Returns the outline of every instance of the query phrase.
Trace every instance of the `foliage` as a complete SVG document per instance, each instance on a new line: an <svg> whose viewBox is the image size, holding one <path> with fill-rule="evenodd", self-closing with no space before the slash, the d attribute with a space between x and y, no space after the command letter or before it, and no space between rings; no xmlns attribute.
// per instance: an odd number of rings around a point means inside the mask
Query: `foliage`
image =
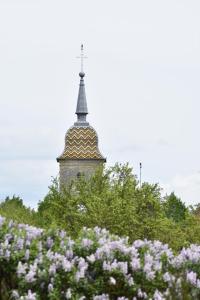
<svg viewBox="0 0 200 300"><path fill-rule="evenodd" d="M105 300L152 299L156 300L199 299L200 295L200 246L194 245L183 249L176 256L167 245L158 241L136 240L132 243L128 243L128 238L122 238L110 234L107 230L96 227L92 229L83 228L77 238L73 241L63 230L48 230L48 231L22 224L18 224L0 217L0 299L5 300L11 299L28 300L55 300L70 299Z"/></svg>
<svg viewBox="0 0 200 300"><path fill-rule="evenodd" d="M165 197L165 199L164 204L163 204L166 216L176 222L178 222L182 221L186 219L186 215L188 211L185 205L181 200L182 199L178 198L173 191L170 195Z"/></svg>
<svg viewBox="0 0 200 300"><path fill-rule="evenodd" d="M36 212L32 209L28 208L23 204L23 200L21 198L14 195L12 198L8 197L6 197L4 201L0 202L0 213L1 215L10 219L13 219L19 222L22 222L27 223L31 225L36 225L37 223L37 216Z"/></svg>
<svg viewBox="0 0 200 300"><path fill-rule="evenodd" d="M141 223L147 218L148 225L156 221L162 214L159 200L160 194L160 188L156 185L150 185L146 183L140 189L137 179L132 173L132 169L127 166L115 165L114 167L107 169L100 168L93 177L87 180L83 177L71 183L66 189L61 192L59 190L58 183L54 181L48 194L43 201L39 203L38 212L47 225L55 223L65 229L73 235L78 233L80 228L84 226L92 227L96 226L105 227L114 233L122 235L129 235L133 240L139 236L146 235L147 238L151 238L151 232L145 224L141 227Z"/></svg>
<svg viewBox="0 0 200 300"><path fill-rule="evenodd" d="M129 236L131 242L136 239L158 239L164 243L168 243L173 249L177 250L192 243L200 243L200 222L173 193L163 199L161 195L161 190L158 184L143 183L140 187L137 179L128 165L121 165L117 164L109 169L102 168L98 169L95 175L88 180L82 176L77 180L73 182L60 192L57 180L54 181L45 199L39 203L38 209L38 213L40 221L38 225L44 227L57 226L66 230L71 236L76 237L83 226L90 227L98 226L107 229L114 234Z"/></svg>
<svg viewBox="0 0 200 300"><path fill-rule="evenodd" d="M38 211L31 210L25 206L20 198L13 196L13 198L6 198L0 205L0 211L1 215L13 220L44 228L61 228L67 231L73 238L77 237L82 227L88 227L92 228L96 226L108 229L112 234L116 234L122 236L129 236L130 241L141 239L159 240L164 243L168 243L170 247L177 251L184 247L188 247L192 243L200 244L200 220L198 212L198 207L189 210L185 205L174 193L163 198L161 195L161 190L158 184L143 183L141 188L136 177L129 166L116 164L115 166L107 169L103 167L98 169L96 173L88 181L82 176L67 186L64 190L60 191L57 180L55 179L49 189L49 192L43 201L39 201Z"/></svg>

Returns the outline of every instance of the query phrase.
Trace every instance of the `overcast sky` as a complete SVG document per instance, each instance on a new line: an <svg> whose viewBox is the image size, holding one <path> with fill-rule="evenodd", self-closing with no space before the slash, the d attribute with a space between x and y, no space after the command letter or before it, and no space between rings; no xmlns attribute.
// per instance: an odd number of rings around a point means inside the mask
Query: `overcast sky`
<svg viewBox="0 0 200 300"><path fill-rule="evenodd" d="M89 111L88 120L98 133L101 152L107 157L108 166L117 162L129 162L138 176L139 162L143 163L143 181L158 183L164 188L164 193L174 191L188 205L200 202L200 140L199 136L200 124L200 16L200 0L188 0L103 0L99 1L91 0L78 1L60 0L12 0L0 0L0 199L4 199L6 195L18 195L24 199L25 204L35 208L48 190L52 178L58 175L58 165L55 158L63 152L65 131L74 123L79 81L80 60L76 59L80 52L80 43L84 44L86 54L88 58L85 62L85 84Z"/></svg>

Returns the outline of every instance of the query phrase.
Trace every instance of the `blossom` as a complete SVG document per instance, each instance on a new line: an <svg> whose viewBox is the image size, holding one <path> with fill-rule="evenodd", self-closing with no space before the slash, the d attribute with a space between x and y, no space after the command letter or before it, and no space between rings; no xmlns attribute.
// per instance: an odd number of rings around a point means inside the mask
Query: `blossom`
<svg viewBox="0 0 200 300"><path fill-rule="evenodd" d="M163 280L166 282L170 282L172 278L171 274L168 272L167 272L163 274Z"/></svg>
<svg viewBox="0 0 200 300"><path fill-rule="evenodd" d="M116 283L116 279L112 277L110 277L109 281L111 285L115 285Z"/></svg>
<svg viewBox="0 0 200 300"><path fill-rule="evenodd" d="M65 295L66 299L71 299L72 295L71 289L69 288L68 287L66 294Z"/></svg>
<svg viewBox="0 0 200 300"><path fill-rule="evenodd" d="M103 294L101 295L97 295L93 297L93 300L109 300L109 296L107 294Z"/></svg>
<svg viewBox="0 0 200 300"><path fill-rule="evenodd" d="M62 261L62 266L65 272L67 272L71 271L72 265L72 263L71 262L64 258Z"/></svg>
<svg viewBox="0 0 200 300"><path fill-rule="evenodd" d="M192 272L187 272L186 277L187 280L190 284L195 285L196 285L197 281L197 274L195 272L191 271Z"/></svg>
<svg viewBox="0 0 200 300"><path fill-rule="evenodd" d="M31 290L28 290L28 294L24 297L24 300L36 300L36 293L32 293Z"/></svg>
<svg viewBox="0 0 200 300"><path fill-rule="evenodd" d="M51 282L48 286L48 292L52 292L53 290L53 284Z"/></svg>
<svg viewBox="0 0 200 300"><path fill-rule="evenodd" d="M156 300L165 300L165 298L164 298L162 293L157 290L156 290L153 296L153 299Z"/></svg>
<svg viewBox="0 0 200 300"><path fill-rule="evenodd" d="M50 265L49 269L49 273L50 275L54 275L56 272L56 266L57 265L53 264L51 265Z"/></svg>
<svg viewBox="0 0 200 300"><path fill-rule="evenodd" d="M140 259L138 258L133 258L130 264L131 264L131 266L134 272L135 271L137 270L140 269L141 265L140 267Z"/></svg>
<svg viewBox="0 0 200 300"><path fill-rule="evenodd" d="M90 254L92 255L86 257L87 259L90 263L94 263L96 259L94 254Z"/></svg>
<svg viewBox="0 0 200 300"><path fill-rule="evenodd" d="M17 290L13 290L12 292L12 296L14 299L18 299L19 298L19 294Z"/></svg>
<svg viewBox="0 0 200 300"><path fill-rule="evenodd" d="M4 223L5 219L5 218L1 216L0 217L0 226L1 228Z"/></svg>
<svg viewBox="0 0 200 300"><path fill-rule="evenodd" d="M132 300L141 299L161 300L170 298L172 289L176 296L180 298L184 295L184 288L187 287L191 295L195 295L194 300L200 298L200 280L194 270L198 270L200 259L200 245L191 245L187 248L183 248L176 256L166 244L163 244L159 241L137 240L133 244L129 244L127 238L121 238L110 234L107 230L98 228L94 229L89 229L85 228L81 234L81 238L74 241L63 231L57 230L49 232L24 224L17 224L0 217L1 236L0 247L0 258L3 265L10 265L13 260L18 262L16 268L14 263L12 267L7 270L13 270L17 276L13 276L16 281L13 286L18 286L18 290L9 291L14 300L33 300L41 298L41 293L48 295L55 291L56 295L60 295L62 299L72 299L73 296L79 299L86 299L86 293L90 292L92 300L108 300L113 297L113 294L108 294L114 292L115 298L119 300L127 300L127 295L132 295ZM94 280L97 285L96 293L92 295L91 290L86 290L93 284ZM103 281L108 285L105 290L101 290L103 285L99 284ZM84 284L85 295L80 293L82 284ZM147 295L151 286L151 296ZM21 281L23 285L19 284Z"/></svg>
<svg viewBox="0 0 200 300"><path fill-rule="evenodd" d="M22 264L22 263L20 260L17 267L17 275L20 276L24 274L26 274L27 264Z"/></svg>
<svg viewBox="0 0 200 300"><path fill-rule="evenodd" d="M30 252L29 248L28 250L27 248L25 252L25 258L24 256L25 260L29 260Z"/></svg>
<svg viewBox="0 0 200 300"><path fill-rule="evenodd" d="M90 248L93 243L93 241L89 239L85 238L83 240L82 238L81 246L84 248Z"/></svg>

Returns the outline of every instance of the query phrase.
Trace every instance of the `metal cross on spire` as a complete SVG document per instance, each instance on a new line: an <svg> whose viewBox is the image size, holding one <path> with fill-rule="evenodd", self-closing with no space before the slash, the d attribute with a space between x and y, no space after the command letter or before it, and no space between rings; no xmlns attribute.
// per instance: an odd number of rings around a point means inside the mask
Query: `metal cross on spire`
<svg viewBox="0 0 200 300"><path fill-rule="evenodd" d="M88 58L85 56L84 57L84 53L83 44L81 44L81 52L80 56L76 57L81 59L81 72L83 73L84 72L83 69L83 65L84 59Z"/></svg>

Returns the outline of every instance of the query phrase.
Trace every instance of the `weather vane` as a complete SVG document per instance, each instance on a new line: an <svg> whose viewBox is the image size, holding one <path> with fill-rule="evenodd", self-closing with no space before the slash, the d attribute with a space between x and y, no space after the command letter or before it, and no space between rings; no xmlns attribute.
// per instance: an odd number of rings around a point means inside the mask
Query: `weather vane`
<svg viewBox="0 0 200 300"><path fill-rule="evenodd" d="M80 59L81 59L81 71L83 74L84 70L83 72L83 67L84 59L88 58L85 56L84 57L84 53L83 44L81 44L81 52L80 56L76 57Z"/></svg>

